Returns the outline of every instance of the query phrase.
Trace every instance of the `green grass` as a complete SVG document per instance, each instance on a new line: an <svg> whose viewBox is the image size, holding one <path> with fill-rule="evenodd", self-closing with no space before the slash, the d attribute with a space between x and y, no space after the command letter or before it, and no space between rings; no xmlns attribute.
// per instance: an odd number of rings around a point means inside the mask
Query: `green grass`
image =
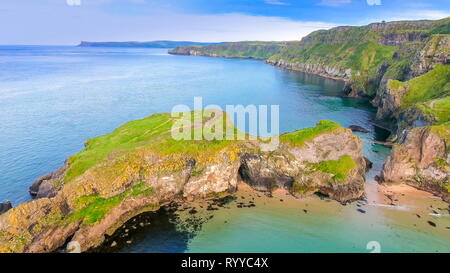
<svg viewBox="0 0 450 273"><path fill-rule="evenodd" d="M445 140L447 144L447 152L450 152L450 121L447 122L440 125L430 126L431 131L437 134Z"/></svg>
<svg viewBox="0 0 450 273"><path fill-rule="evenodd" d="M79 153L69 158L69 168L66 172L64 181L67 182L72 180L83 173L90 168L103 161L113 152L127 152L139 147L148 147L161 154L187 153L193 155L210 151L217 151L233 143L233 140L199 140L195 141L187 140L176 140L172 138L171 131L176 122L181 120L187 117L174 118L168 113L152 115L146 118L129 122L115 129L112 133L91 139L87 141L85 149ZM204 113L209 113L206 111L198 111L196 112L191 112L187 119L195 120ZM231 130L235 136L242 133L238 132L234 125L227 121L224 126L233 127ZM193 136L195 132L201 131L202 126L194 128L188 128ZM218 119L211 126L218 128L218 124L222 124L223 119ZM209 117L204 117L203 122L207 121ZM222 130L226 133L226 127Z"/></svg>
<svg viewBox="0 0 450 273"><path fill-rule="evenodd" d="M172 123L169 114L158 114L142 119L129 122L119 127L109 134L91 139L86 142L86 148L81 152L69 158L69 162L70 168L66 171L65 182L69 181L83 173L88 169L98 163L113 151L130 149L135 147L154 137L170 130Z"/></svg>
<svg viewBox="0 0 450 273"><path fill-rule="evenodd" d="M299 146L303 146L307 141L311 141L316 137L322 134L332 132L337 129L342 128L339 124L331 121L322 120L318 122L316 127L307 128L290 133L284 134L280 136L281 141L287 142L294 145Z"/></svg>
<svg viewBox="0 0 450 273"><path fill-rule="evenodd" d="M450 121L450 97L445 97L445 98L428 101L429 102L419 104L418 107L426 116L430 116L434 118L438 120L434 123L434 125L439 125L447 122Z"/></svg>
<svg viewBox="0 0 450 273"><path fill-rule="evenodd" d="M413 105L417 103L424 102L429 100L442 98L445 97L450 96L450 65L438 65L434 69L423 75L412 79L406 82L402 82L394 80L389 82L389 87L394 89L398 89L402 87L407 88L407 92L403 98L402 105L403 107L407 107Z"/></svg>
<svg viewBox="0 0 450 273"><path fill-rule="evenodd" d="M314 168L323 172L328 173L333 175L333 179L336 181L346 181L347 177L347 174L353 169L357 167L357 164L350 155L346 155L337 160L332 160L320 162L321 163L312 164L313 168Z"/></svg>
<svg viewBox="0 0 450 273"><path fill-rule="evenodd" d="M72 214L68 216L69 221L75 221L82 220L84 224L93 224L97 222L102 220L111 210L122 202L125 198L130 197L137 197L143 195L149 195L154 193L153 188L149 188L144 182L140 182L134 186L130 189L122 193L110 198L105 198L101 197L97 194L88 195L80 197L76 200L77 205L82 208L78 210Z"/></svg>

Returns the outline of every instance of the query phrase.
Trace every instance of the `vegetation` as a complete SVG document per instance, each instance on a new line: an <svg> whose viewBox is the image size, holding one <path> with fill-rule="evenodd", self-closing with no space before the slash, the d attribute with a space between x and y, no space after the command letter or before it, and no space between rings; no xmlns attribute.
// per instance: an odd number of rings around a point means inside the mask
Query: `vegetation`
<svg viewBox="0 0 450 273"><path fill-rule="evenodd" d="M319 30L308 35L299 42L249 42L229 43L218 45L195 47L180 47L172 52L182 54L190 49L194 49L201 55L224 57L248 57L262 59L267 59L272 62L283 61L289 63L316 64L339 69L343 71L351 69L352 78L351 83L352 89L373 97L375 96L384 72L386 72L384 79L405 80L413 61L420 51L424 49L437 53L445 54L448 48L438 48L442 37L450 33L450 18L434 21L421 21L385 22L357 27L347 26L334 28L329 30Z"/></svg>
<svg viewBox="0 0 450 273"><path fill-rule="evenodd" d="M74 213L68 216L68 220L73 221L82 220L84 224L93 224L103 219L105 215L111 211L115 207L121 203L125 198L129 197L133 198L142 195L151 195L154 191L153 189L148 187L145 182L141 182L134 186L130 189L122 193L115 196L109 198L105 198L101 197L97 194L88 195L80 197L76 200L77 205L81 208Z"/></svg>
<svg viewBox="0 0 450 273"><path fill-rule="evenodd" d="M320 162L321 163L312 164L313 168L314 168L323 172L328 173L333 175L333 180L338 181L346 181L347 177L347 174L353 169L357 167L357 164L351 156L347 155L346 155L337 160L332 160Z"/></svg>
<svg viewBox="0 0 450 273"><path fill-rule="evenodd" d="M152 149L156 152L166 154L186 153L190 155L194 156L200 153L205 154L209 152L214 152L232 144L233 141L227 140L213 140L209 141L204 139L195 141L185 140L175 140L171 135L171 131L175 123L186 117L174 118L168 113L152 115L143 119L129 122L115 129L112 133L91 139L87 141L85 149L79 153L69 158L69 168L66 172L65 179L65 183L84 173L88 169L104 160L107 156L113 152L117 153L121 152L124 153L140 147L146 147ZM215 122L210 124L211 128L216 128L224 124L229 127L233 126L231 130L235 135L240 134L234 127L229 121L222 123L228 117L223 114L223 119L219 118ZM207 111L192 112L188 117L193 122L198 119L203 114L208 116ZM195 133L203 134L201 126L185 128L193 137ZM224 128L223 133L227 133L227 128ZM204 118L204 122L209 119Z"/></svg>
<svg viewBox="0 0 450 273"><path fill-rule="evenodd" d="M266 59L268 58L280 50L280 48L284 47L286 43L278 42L264 42L253 41L249 42L242 42L226 43L217 45L205 46L197 46L177 48L170 53L176 53L180 51L195 50L200 55L225 57L240 58L245 58Z"/></svg>
<svg viewBox="0 0 450 273"><path fill-rule="evenodd" d="M406 82L402 82L395 80L389 80L388 87L399 92L404 93L401 104L402 109L404 110L411 107L415 107L419 110L430 120L437 125L444 123L450 120L450 66L446 65L438 65L434 69L423 75L412 79Z"/></svg>
<svg viewBox="0 0 450 273"><path fill-rule="evenodd" d="M436 68L425 74L419 77L414 78L406 82L401 82L394 80L389 82L389 87L394 89L405 88L407 89L407 91L403 98L402 103L404 107L410 106L416 103L423 102L434 99L442 98L450 95L450 66L446 65L438 65Z"/></svg>
<svg viewBox="0 0 450 273"><path fill-rule="evenodd" d="M284 141L297 146L302 146L308 141L312 140L319 135L332 132L342 127L338 124L334 122L330 121L323 120L318 122L317 121L317 126L300 130L290 133L281 135L280 137L281 141Z"/></svg>

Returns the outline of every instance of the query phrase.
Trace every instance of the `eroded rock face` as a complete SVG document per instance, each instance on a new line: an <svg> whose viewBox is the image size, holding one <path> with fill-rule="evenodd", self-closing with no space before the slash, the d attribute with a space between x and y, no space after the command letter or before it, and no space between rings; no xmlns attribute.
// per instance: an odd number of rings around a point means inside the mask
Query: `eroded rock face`
<svg viewBox="0 0 450 273"><path fill-rule="evenodd" d="M405 143L394 147L391 156L387 159L380 177L386 182L401 182L406 183L423 190L431 192L450 202L450 196L449 192L450 186L450 159L449 146L450 130L448 126L432 126L413 129L406 137Z"/></svg>
<svg viewBox="0 0 450 273"><path fill-rule="evenodd" d="M281 188L290 191L293 195L301 197L316 193L320 193L340 202L344 203L359 199L364 196L365 173L367 165L362 155L362 141L348 129L340 128L338 132L326 133L319 136L302 146L294 146L284 143L275 151L268 153L247 153L241 156L241 167L239 171L242 178L245 182L257 190L270 192L277 188ZM343 179L336 179L335 175L325 172L318 167L320 163L339 160L344 157L349 157L356 162L356 167L351 169Z"/></svg>
<svg viewBox="0 0 450 273"><path fill-rule="evenodd" d="M266 60L266 63L287 69L299 71L311 74L318 75L325 77L342 80L347 80L351 79L352 75L352 69L342 69L336 66L330 66L317 63L305 63L293 62L282 60Z"/></svg>

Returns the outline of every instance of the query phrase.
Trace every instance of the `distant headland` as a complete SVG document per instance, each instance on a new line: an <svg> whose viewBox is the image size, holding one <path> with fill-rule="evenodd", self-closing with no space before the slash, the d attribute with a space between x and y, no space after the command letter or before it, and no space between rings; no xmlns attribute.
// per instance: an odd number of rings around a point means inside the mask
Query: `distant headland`
<svg viewBox="0 0 450 273"><path fill-rule="evenodd" d="M145 48L173 48L183 46L200 46L217 45L223 43L207 43L203 42L181 41L177 41L160 40L156 41L152 41L140 42L136 41L118 42L95 42L83 41L77 46L84 47L124 47Z"/></svg>

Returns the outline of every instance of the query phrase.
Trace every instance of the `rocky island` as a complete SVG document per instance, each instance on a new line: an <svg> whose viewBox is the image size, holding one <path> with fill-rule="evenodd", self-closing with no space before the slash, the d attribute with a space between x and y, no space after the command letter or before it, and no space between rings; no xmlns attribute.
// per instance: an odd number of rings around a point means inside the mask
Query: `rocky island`
<svg viewBox="0 0 450 273"><path fill-rule="evenodd" d="M216 199L232 194L236 191L238 180L242 180L257 190L269 192L275 189L283 189L299 197L319 192L343 203L364 197L366 163L362 153L362 142L352 131L330 121L319 121L317 126L281 135L279 147L275 151L265 152L260 149L260 140L206 140L196 141L174 140L170 134L177 119L168 114L156 114L143 119L130 122L118 128L114 132L87 141L84 150L68 159L62 168L37 180L32 187L38 198L15 207L0 216L0 252L50 252L65 246L69 242L78 244L83 252L102 244L106 234L111 234L129 219L143 212L157 210L175 200L189 202L198 199ZM232 126L227 115L220 115L211 119L208 125L223 119ZM192 125L191 130L200 130L201 126ZM203 114L201 112L192 112L192 116Z"/></svg>

